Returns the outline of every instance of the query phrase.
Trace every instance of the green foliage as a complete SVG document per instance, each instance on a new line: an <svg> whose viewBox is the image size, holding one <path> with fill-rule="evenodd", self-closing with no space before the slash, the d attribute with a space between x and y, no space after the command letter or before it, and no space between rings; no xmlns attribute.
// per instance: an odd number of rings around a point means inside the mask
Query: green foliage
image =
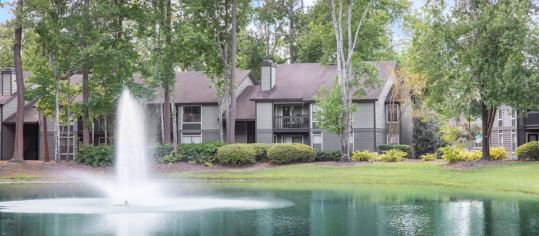
<svg viewBox="0 0 539 236"><path fill-rule="evenodd" d="M433 153L437 151L439 147L444 146L445 142L440 138L439 121L436 115L431 112L428 113L417 115L413 118L412 144L416 157L418 157L428 153Z"/></svg>
<svg viewBox="0 0 539 236"><path fill-rule="evenodd" d="M454 163L460 160L460 156L464 149L462 146L447 146L439 148L439 151L442 152L442 153L441 157L450 163Z"/></svg>
<svg viewBox="0 0 539 236"><path fill-rule="evenodd" d="M159 162L168 163L173 163L183 161L184 159L180 152L178 151L171 151L171 152L163 156L161 157L163 158L158 159Z"/></svg>
<svg viewBox="0 0 539 236"><path fill-rule="evenodd" d="M519 160L539 160L539 141L533 141L523 144L516 148L515 152L517 155Z"/></svg>
<svg viewBox="0 0 539 236"><path fill-rule="evenodd" d="M243 165L254 164L256 161L256 151L254 145L244 144L230 144L218 148L217 153L217 160L219 164L228 165Z"/></svg>
<svg viewBox="0 0 539 236"><path fill-rule="evenodd" d="M341 92L341 88L336 81L331 87L322 87L319 92L319 94L315 97L316 103L316 108L315 119L319 128L338 134L339 134L345 125L342 121L342 115L346 110L342 103ZM348 111L353 112L355 107L353 107Z"/></svg>
<svg viewBox="0 0 539 236"><path fill-rule="evenodd" d="M340 151L334 151L331 150L327 151L316 151L316 154L315 161L321 161L319 162L328 161L338 161L341 159L341 155Z"/></svg>
<svg viewBox="0 0 539 236"><path fill-rule="evenodd" d="M380 156L379 153L375 152L371 152L367 150L362 150L364 151L353 151L352 154L351 159L354 161L376 161L378 160Z"/></svg>
<svg viewBox="0 0 539 236"><path fill-rule="evenodd" d="M434 153L426 153L422 155L421 156L421 160L426 161L432 161L437 159L437 155Z"/></svg>
<svg viewBox="0 0 539 236"><path fill-rule="evenodd" d="M163 158L165 156L171 154L171 152L175 149L173 148L175 147L170 144L156 144L153 149L153 156L155 160L159 160Z"/></svg>
<svg viewBox="0 0 539 236"><path fill-rule="evenodd" d="M183 160L185 160L199 164L210 166L216 163L216 157L218 148L224 146L224 142L217 141L216 142L212 142L196 144L182 144L178 145L178 150Z"/></svg>
<svg viewBox="0 0 539 236"><path fill-rule="evenodd" d="M255 149L256 153L256 161L263 162L269 161L269 158L267 154L268 150L270 149L273 144L254 143L252 144L248 144L251 146Z"/></svg>
<svg viewBox="0 0 539 236"><path fill-rule="evenodd" d="M289 163L296 162L311 162L315 160L315 156L316 154L315 150L311 147L307 145L301 144L297 144L276 144L271 147L268 151L268 156L272 162L279 164Z"/></svg>
<svg viewBox="0 0 539 236"><path fill-rule="evenodd" d="M379 156L379 160L383 161L384 162L398 162L402 161L406 158L407 154L407 153L397 149L391 149L387 151L386 151L382 154Z"/></svg>
<svg viewBox="0 0 539 236"><path fill-rule="evenodd" d="M497 147L490 147L490 158L493 160L503 160L508 158L508 155L506 149L503 147L499 146Z"/></svg>
<svg viewBox="0 0 539 236"><path fill-rule="evenodd" d="M93 166L94 167L101 167L112 166L113 158L113 150L112 146L108 145L100 145L98 146L83 146L79 147L75 160L80 163Z"/></svg>
<svg viewBox="0 0 539 236"><path fill-rule="evenodd" d="M399 150L405 153L406 153L406 158L411 158L413 155L413 151L411 146L402 144L382 144L378 146L379 151L381 152L385 152L391 150L395 150L393 149Z"/></svg>

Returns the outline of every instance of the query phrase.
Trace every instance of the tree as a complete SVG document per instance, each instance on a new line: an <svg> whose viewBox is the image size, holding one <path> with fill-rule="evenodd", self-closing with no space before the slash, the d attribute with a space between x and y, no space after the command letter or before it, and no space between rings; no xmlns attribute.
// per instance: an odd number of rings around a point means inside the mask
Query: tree
<svg viewBox="0 0 539 236"><path fill-rule="evenodd" d="M425 154L430 153L436 153L439 147L444 146L445 142L441 138L440 127L440 123L437 114L431 111L424 109L418 109L414 114L413 121L412 144L416 158L418 158Z"/></svg>
<svg viewBox="0 0 539 236"><path fill-rule="evenodd" d="M15 71L16 75L17 93L17 103L16 120L15 137L15 141L14 152L12 158L13 161L24 161L24 136L23 132L24 122L24 110L25 106L24 97L24 82L22 65L21 50L22 44L23 4L23 0L17 0L17 3L15 11L16 16L15 31L15 38L13 47L14 59Z"/></svg>
<svg viewBox="0 0 539 236"><path fill-rule="evenodd" d="M237 22L236 24L237 16L237 0L232 0L232 17L231 22L232 20L231 46L231 78L229 84L230 84L229 88L230 96L229 94L230 99L230 103L229 110L227 118L227 143L235 143L235 137L236 103L236 92L235 94L236 86L236 80L235 82L236 74L236 64L237 42L237 33L236 35L237 27Z"/></svg>
<svg viewBox="0 0 539 236"><path fill-rule="evenodd" d="M414 71L427 74L427 103L444 114L458 116L465 111L478 111L482 121L482 160L490 160L489 149L489 140L497 108L504 103L523 113L528 109L538 108L539 96L536 92L539 88L538 43L537 25L533 23L532 1L485 1L474 0L460 2L446 14L444 1L433 1L424 8L426 14L413 22L414 35L409 52Z"/></svg>

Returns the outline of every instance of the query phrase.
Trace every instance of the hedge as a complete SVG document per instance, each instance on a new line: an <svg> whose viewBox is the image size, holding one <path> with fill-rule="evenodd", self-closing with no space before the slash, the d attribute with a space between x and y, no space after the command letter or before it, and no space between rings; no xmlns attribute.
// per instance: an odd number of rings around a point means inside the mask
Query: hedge
<svg viewBox="0 0 539 236"><path fill-rule="evenodd" d="M212 165L216 163L217 149L225 145L224 143L219 141L204 143L196 144L182 144L178 145L178 150L179 154L183 160L185 160L199 164L208 165Z"/></svg>
<svg viewBox="0 0 539 236"><path fill-rule="evenodd" d="M341 152L339 151L316 151L316 154L315 161L339 161L341 158Z"/></svg>
<svg viewBox="0 0 539 236"><path fill-rule="evenodd" d="M315 150L311 147L307 145L301 144L274 144L268 151L268 156L272 162L280 164L286 163L299 162L311 162L315 160L315 156L316 154Z"/></svg>
<svg viewBox="0 0 539 236"><path fill-rule="evenodd" d="M408 145L398 144L382 144L378 146L379 151L382 153L384 153L390 150L395 149L405 152L406 156L404 157L408 158L412 158L413 156L413 151L412 147Z"/></svg>
<svg viewBox="0 0 539 236"><path fill-rule="evenodd" d="M539 141L533 141L526 143L516 148L515 152L517 155L519 160L539 160Z"/></svg>
<svg viewBox="0 0 539 236"><path fill-rule="evenodd" d="M256 156L257 152L254 145L244 144L229 144L231 145L226 145L218 148L217 153L217 160L219 164L228 165L243 165L254 164L256 161Z"/></svg>
<svg viewBox="0 0 539 236"><path fill-rule="evenodd" d="M269 158L267 154L268 150L272 147L273 144L254 143L252 144L247 144L253 147L255 149L256 153L255 158L256 156L256 161L263 162L269 161Z"/></svg>
<svg viewBox="0 0 539 236"><path fill-rule="evenodd" d="M75 160L80 163L93 166L94 167L99 167L112 166L113 162L113 156L114 154L113 147L109 145L101 145L97 146L82 146L78 149Z"/></svg>

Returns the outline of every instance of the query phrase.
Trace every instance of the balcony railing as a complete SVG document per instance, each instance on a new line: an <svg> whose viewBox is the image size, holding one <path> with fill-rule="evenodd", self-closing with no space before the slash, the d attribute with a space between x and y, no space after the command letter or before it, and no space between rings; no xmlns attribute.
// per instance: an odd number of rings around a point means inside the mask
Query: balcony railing
<svg viewBox="0 0 539 236"><path fill-rule="evenodd" d="M524 119L524 125L527 126L539 126L539 113L537 112L528 112L527 116Z"/></svg>
<svg viewBox="0 0 539 236"><path fill-rule="evenodd" d="M274 116L274 129L309 129L309 116Z"/></svg>

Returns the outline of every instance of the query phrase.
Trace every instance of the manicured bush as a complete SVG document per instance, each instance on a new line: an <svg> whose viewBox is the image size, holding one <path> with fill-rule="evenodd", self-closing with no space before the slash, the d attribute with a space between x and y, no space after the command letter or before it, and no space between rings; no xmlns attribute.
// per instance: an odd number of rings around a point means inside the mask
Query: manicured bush
<svg viewBox="0 0 539 236"><path fill-rule="evenodd" d="M469 151L465 150L461 150L459 154L459 160L462 161L472 161L481 159L482 153L482 151L478 150Z"/></svg>
<svg viewBox="0 0 539 236"><path fill-rule="evenodd" d="M517 155L519 160L539 160L539 141L533 141L524 144L516 148L515 152Z"/></svg>
<svg viewBox="0 0 539 236"><path fill-rule="evenodd" d="M413 156L413 151L412 147L408 145L398 144L382 144L378 146L378 150L383 153L384 153L387 151L395 149L400 151L405 152L406 156L404 157L408 158L412 158Z"/></svg>
<svg viewBox="0 0 539 236"><path fill-rule="evenodd" d="M286 163L299 162L309 162L314 161L316 153L314 149L308 145L300 144L274 144L268 151L268 156L272 162L280 164Z"/></svg>
<svg viewBox="0 0 539 236"><path fill-rule="evenodd" d="M340 151L316 151L316 154L315 161L338 161L341 159L341 155Z"/></svg>
<svg viewBox="0 0 539 236"><path fill-rule="evenodd" d="M112 166L113 160L113 150L112 146L108 145L100 145L98 146L83 146L79 147L75 160L80 163L93 166L94 167L99 167Z"/></svg>
<svg viewBox="0 0 539 236"><path fill-rule="evenodd" d="M505 148L500 146L498 147L491 147L489 150L491 159L494 160L503 160L508 158L508 155Z"/></svg>
<svg viewBox="0 0 539 236"><path fill-rule="evenodd" d="M226 145L218 148L217 153L217 159L218 163L225 165L243 165L254 164L256 161L256 150L254 145L244 144L229 144L231 145Z"/></svg>
<svg viewBox="0 0 539 236"><path fill-rule="evenodd" d="M442 152L442 158L446 160L450 163L454 163L460 160L460 154L463 150L464 149L460 146L447 146L439 148L439 151Z"/></svg>
<svg viewBox="0 0 539 236"><path fill-rule="evenodd" d="M437 159L437 155L434 153L425 153L427 154L423 154L421 157L421 160L426 161L432 161Z"/></svg>
<svg viewBox="0 0 539 236"><path fill-rule="evenodd" d="M179 154L181 155L182 159L187 161L192 162L199 164L210 166L216 163L217 148L224 146L224 142L217 141L216 142L212 142L196 144L180 144L178 147Z"/></svg>
<svg viewBox="0 0 539 236"><path fill-rule="evenodd" d="M352 154L351 159L354 161L375 161L378 159L379 155L377 152L371 152L367 150L362 150L364 151L353 151Z"/></svg>
<svg viewBox="0 0 539 236"><path fill-rule="evenodd" d="M395 149L391 149L387 151L380 155L379 159L382 161L387 162L397 162L402 161L406 158L407 154L408 153Z"/></svg>
<svg viewBox="0 0 539 236"><path fill-rule="evenodd" d="M170 153L174 150L174 146L170 144L156 144L153 148L153 155L154 159L159 161L164 157L167 155L172 154Z"/></svg>
<svg viewBox="0 0 539 236"><path fill-rule="evenodd" d="M267 155L267 151L271 148L272 144L265 144L259 143L255 143L253 144L248 144L251 146L255 149L256 153L256 161L263 162L269 161L269 159Z"/></svg>

